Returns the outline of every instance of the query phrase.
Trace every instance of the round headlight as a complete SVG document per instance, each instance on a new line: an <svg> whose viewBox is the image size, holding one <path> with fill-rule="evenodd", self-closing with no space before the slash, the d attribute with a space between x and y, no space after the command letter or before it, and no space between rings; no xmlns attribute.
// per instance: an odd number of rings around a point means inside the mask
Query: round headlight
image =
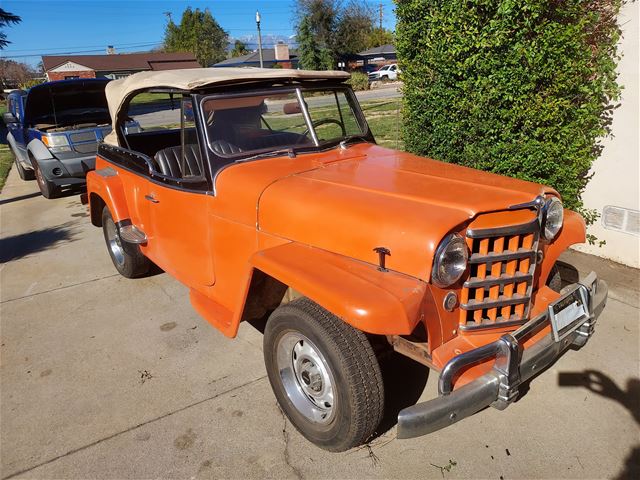
<svg viewBox="0 0 640 480"><path fill-rule="evenodd" d="M562 203L557 197L551 197L545 204L545 210L543 230L545 240L552 240L559 232L563 224L563 213L564 211Z"/></svg>
<svg viewBox="0 0 640 480"><path fill-rule="evenodd" d="M465 240L460 236L456 234L449 234L441 243L437 249L433 264L432 277L433 282L436 286L444 288L449 286L458 281L467 268L468 256L468 249Z"/></svg>

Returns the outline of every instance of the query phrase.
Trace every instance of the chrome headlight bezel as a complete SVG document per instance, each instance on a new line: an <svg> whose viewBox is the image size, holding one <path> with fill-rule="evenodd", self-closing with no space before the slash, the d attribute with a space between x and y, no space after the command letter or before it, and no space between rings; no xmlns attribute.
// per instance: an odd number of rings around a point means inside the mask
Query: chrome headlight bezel
<svg viewBox="0 0 640 480"><path fill-rule="evenodd" d="M541 230L542 235L545 240L550 241L555 238L562 228L564 219L564 208L561 200L556 197L551 197L545 201L543 209L542 227Z"/></svg>
<svg viewBox="0 0 640 480"><path fill-rule="evenodd" d="M441 288L445 288L456 283L460 279L467 269L469 257L469 251L465 239L461 236L457 234L448 234L441 242L436 250L433 263L431 278L434 285Z"/></svg>

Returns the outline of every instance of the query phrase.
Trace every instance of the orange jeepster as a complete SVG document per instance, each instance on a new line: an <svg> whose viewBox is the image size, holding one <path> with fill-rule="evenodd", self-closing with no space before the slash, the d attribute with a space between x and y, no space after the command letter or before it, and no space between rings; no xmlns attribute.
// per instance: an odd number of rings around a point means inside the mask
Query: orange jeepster
<svg viewBox="0 0 640 480"><path fill-rule="evenodd" d="M562 286L555 260L568 246L585 241L585 223L578 214L564 209L558 193L549 187L449 164L377 146L345 73L274 69L229 68L145 72L108 83L106 91L114 130L99 147L95 170L86 176L92 224L103 228L107 249L118 272L129 278L145 275L152 262L187 286L194 310L228 337L236 336L240 322L263 320L265 365L277 401L295 427L309 440L327 450L342 451L367 441L376 431L384 410L384 386L378 361L380 352L391 348L439 372L438 397L404 409L398 415L398 438L408 438L434 432L490 406L503 409L517 398L520 385L549 366L569 348L585 345L606 302L607 285L592 273L577 283ZM134 119L142 129L133 133L123 127Z"/></svg>

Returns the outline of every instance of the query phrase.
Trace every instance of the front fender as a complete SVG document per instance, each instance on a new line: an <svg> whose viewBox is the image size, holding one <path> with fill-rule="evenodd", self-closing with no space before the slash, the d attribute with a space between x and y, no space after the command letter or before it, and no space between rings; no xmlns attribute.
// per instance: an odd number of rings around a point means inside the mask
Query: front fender
<svg viewBox="0 0 640 480"><path fill-rule="evenodd" d="M544 260L542 264L538 285L545 285L551 270L553 266L561 254L571 245L582 243L586 242L586 225L582 216L573 211L564 209L564 220L562 228L557 237L546 248L544 252Z"/></svg>
<svg viewBox="0 0 640 480"><path fill-rule="evenodd" d="M319 249L292 242L255 253L250 260L253 267L269 275L314 301L352 326L367 333L383 335L410 335L421 318L420 311L426 288L426 283L412 277L392 271L381 271L373 265Z"/></svg>
<svg viewBox="0 0 640 480"><path fill-rule="evenodd" d="M28 143L27 147L27 151L31 153L34 159L39 160L45 160L54 159L54 157L51 153L47 147L41 140L37 139L33 139Z"/></svg>

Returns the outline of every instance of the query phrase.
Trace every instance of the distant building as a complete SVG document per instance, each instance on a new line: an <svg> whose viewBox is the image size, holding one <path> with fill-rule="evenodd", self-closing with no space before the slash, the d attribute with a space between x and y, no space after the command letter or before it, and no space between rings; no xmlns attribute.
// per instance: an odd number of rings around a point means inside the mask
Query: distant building
<svg viewBox="0 0 640 480"><path fill-rule="evenodd" d="M173 53L147 52L143 53L95 55L75 55L43 56L42 61L48 81L78 78L109 78L113 79L122 78L141 71L169 70L187 68L201 68L193 53Z"/></svg>
<svg viewBox="0 0 640 480"><path fill-rule="evenodd" d="M364 58L368 65L374 63L377 64L382 64L393 63L397 62L396 50L394 45L383 45L381 46L372 48L358 53L358 55Z"/></svg>
<svg viewBox="0 0 640 480"><path fill-rule="evenodd" d="M273 48L263 48L263 64L265 68L271 68L278 65L284 68L297 68L298 64L298 58L295 52L289 50L289 46L283 43L279 43ZM260 67L260 58L258 50L254 52L240 56L227 59L211 66L215 67Z"/></svg>

